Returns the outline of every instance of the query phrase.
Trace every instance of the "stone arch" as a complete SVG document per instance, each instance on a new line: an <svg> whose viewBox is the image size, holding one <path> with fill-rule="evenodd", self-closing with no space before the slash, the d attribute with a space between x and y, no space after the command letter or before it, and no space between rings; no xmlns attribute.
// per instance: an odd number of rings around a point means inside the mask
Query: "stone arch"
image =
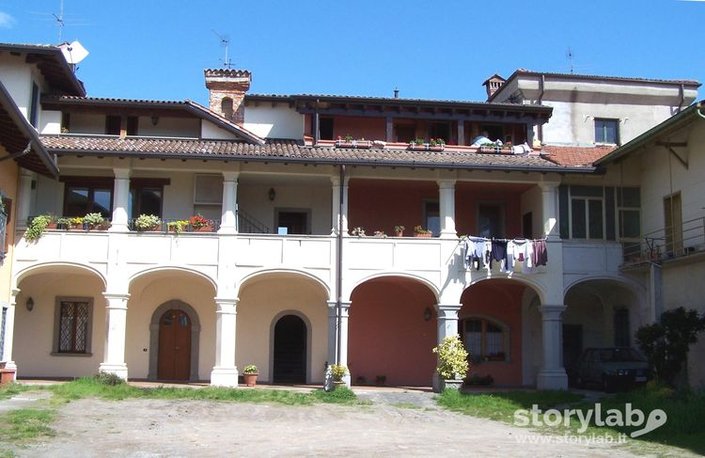
<svg viewBox="0 0 705 458"><path fill-rule="evenodd" d="M175 299L163 303L156 308L153 313L150 321L149 330L150 334L149 359L149 365L148 380L157 380L157 368L159 349L159 327L160 319L164 313L170 310L179 310L185 313L191 321L191 347L190 374L189 381L195 381L199 380L198 371L201 326L199 318L195 309L185 302Z"/></svg>
<svg viewBox="0 0 705 458"><path fill-rule="evenodd" d="M498 278L487 276L481 277L469 283L463 291L463 293L471 287L484 282L493 281L493 282L502 281L513 282L521 284L531 289L538 297L542 304L546 303L547 293L544 285L526 276L515 275L509 278Z"/></svg>
<svg viewBox="0 0 705 458"><path fill-rule="evenodd" d="M194 275L208 282L213 287L214 297L217 291L217 282L208 275L197 270L184 267L172 266L160 266L158 267L154 267L139 271L130 276L128 280L128 285L130 289L136 281L150 275L159 274L169 274L175 272L190 274Z"/></svg>
<svg viewBox="0 0 705 458"><path fill-rule="evenodd" d="M84 264L68 262L50 262L32 265L19 271L14 275L13 284L13 288L17 288L23 279L33 274L51 271L56 271L56 273L90 273L100 279L104 290L106 289L107 283L105 276L101 272L94 268Z"/></svg>
<svg viewBox="0 0 705 458"><path fill-rule="evenodd" d="M269 361L269 370L270 374L274 374L274 352L275 328L280 319L286 316L292 315L301 319L306 327L306 366L305 370L306 378L306 383L311 383L310 372L312 357L312 332L313 330L311 322L307 315L298 310L290 309L289 309L278 312L272 319L270 325L270 336L269 340L270 344Z"/></svg>
<svg viewBox="0 0 705 458"><path fill-rule="evenodd" d="M320 288L325 295L327 301L331 299L331 292L330 288L321 278L304 271L293 269L264 269L249 274L242 279L236 289L237 291L237 296L239 296L241 291L247 286L252 283L268 277L279 275L287 277L303 277L308 280L310 280Z"/></svg>
<svg viewBox="0 0 705 458"><path fill-rule="evenodd" d="M427 287L433 295L436 303L435 305L436 309L440 299L440 290L436 285L424 277L404 272L383 272L379 273L376 273L363 278L353 285L348 296L351 298L355 290L360 286L372 280L383 278L394 278L396 277L415 281L420 283Z"/></svg>

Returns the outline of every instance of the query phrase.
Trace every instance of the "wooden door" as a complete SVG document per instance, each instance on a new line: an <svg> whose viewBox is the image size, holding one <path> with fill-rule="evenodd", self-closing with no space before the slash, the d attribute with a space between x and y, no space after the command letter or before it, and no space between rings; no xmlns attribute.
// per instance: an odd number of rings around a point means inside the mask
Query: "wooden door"
<svg viewBox="0 0 705 458"><path fill-rule="evenodd" d="M186 313L180 310L169 310L160 317L159 332L158 373L158 378L164 380L190 380L191 342L191 321Z"/></svg>

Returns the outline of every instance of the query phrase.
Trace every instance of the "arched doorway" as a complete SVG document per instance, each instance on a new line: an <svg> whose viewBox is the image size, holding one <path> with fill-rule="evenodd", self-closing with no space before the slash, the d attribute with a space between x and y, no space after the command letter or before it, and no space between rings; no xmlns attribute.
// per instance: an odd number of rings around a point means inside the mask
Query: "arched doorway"
<svg viewBox="0 0 705 458"><path fill-rule="evenodd" d="M191 321L188 315L184 311L175 309L170 309L160 316L159 327L158 372L157 377L163 380L189 380L190 376L191 346Z"/></svg>
<svg viewBox="0 0 705 458"><path fill-rule="evenodd" d="M282 317L277 321L274 330L273 361L273 383L306 383L307 330L305 322L298 316L289 314Z"/></svg>

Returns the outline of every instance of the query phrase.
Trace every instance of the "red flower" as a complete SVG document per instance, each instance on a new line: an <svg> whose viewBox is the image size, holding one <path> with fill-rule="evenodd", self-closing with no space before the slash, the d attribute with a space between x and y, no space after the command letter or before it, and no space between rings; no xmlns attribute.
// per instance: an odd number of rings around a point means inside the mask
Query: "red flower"
<svg viewBox="0 0 705 458"><path fill-rule="evenodd" d="M206 226L210 224L210 222L200 214L198 214L193 216L189 219L189 223L194 229L198 229Z"/></svg>

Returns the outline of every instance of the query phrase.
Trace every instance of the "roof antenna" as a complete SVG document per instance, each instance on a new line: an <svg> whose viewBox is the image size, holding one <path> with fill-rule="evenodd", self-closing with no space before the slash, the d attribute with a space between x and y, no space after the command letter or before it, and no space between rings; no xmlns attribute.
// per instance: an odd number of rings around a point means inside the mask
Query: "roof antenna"
<svg viewBox="0 0 705 458"><path fill-rule="evenodd" d="M221 46L224 47L224 52L223 67L228 69L232 68L232 64L230 60L228 55L229 45L229 37L220 34L213 29L212 28L212 32L219 38Z"/></svg>
<svg viewBox="0 0 705 458"><path fill-rule="evenodd" d="M574 55L571 48L569 46L566 55L566 57L568 61L570 74L574 74L574 65L573 63Z"/></svg>
<svg viewBox="0 0 705 458"><path fill-rule="evenodd" d="M64 20L64 0L60 0L60 10L59 14L52 13L57 23L58 29L58 42L62 44L63 30L65 25Z"/></svg>

